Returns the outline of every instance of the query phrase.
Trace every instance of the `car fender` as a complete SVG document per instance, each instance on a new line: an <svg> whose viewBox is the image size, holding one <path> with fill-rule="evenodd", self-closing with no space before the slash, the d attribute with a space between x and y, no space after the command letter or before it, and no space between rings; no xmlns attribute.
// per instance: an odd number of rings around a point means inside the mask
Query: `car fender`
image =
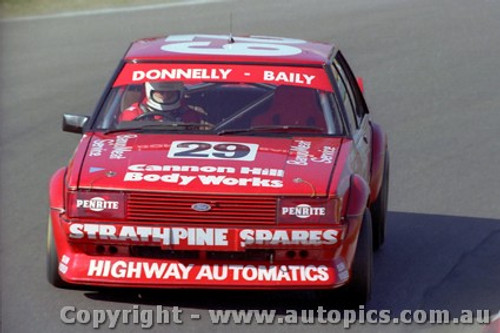
<svg viewBox="0 0 500 333"><path fill-rule="evenodd" d="M66 173L66 167L62 167L55 172L52 176L49 183L49 201L51 209L60 210L64 210L65 205L64 204L64 192L65 186L64 181Z"/></svg>
<svg viewBox="0 0 500 333"><path fill-rule="evenodd" d="M351 267L352 261L354 257L363 217L367 208L367 204L370 194L370 189L368 184L364 178L357 174L352 174L350 177L350 185L344 197L347 201L344 219L347 225L344 241L344 245L342 251L343 255L346 260L348 267Z"/></svg>
<svg viewBox="0 0 500 333"><path fill-rule="evenodd" d="M382 130L381 126L373 122L370 122L372 129L372 148L371 161L370 184L370 204L375 201L379 193L382 184L384 169L385 158L385 154L387 147L387 138L386 134Z"/></svg>
<svg viewBox="0 0 500 333"><path fill-rule="evenodd" d="M367 204L370 194L370 188L369 186L363 177L357 174L353 174L350 179L350 186L348 191L347 206L346 214L345 215L348 220L357 218L362 217L367 206Z"/></svg>

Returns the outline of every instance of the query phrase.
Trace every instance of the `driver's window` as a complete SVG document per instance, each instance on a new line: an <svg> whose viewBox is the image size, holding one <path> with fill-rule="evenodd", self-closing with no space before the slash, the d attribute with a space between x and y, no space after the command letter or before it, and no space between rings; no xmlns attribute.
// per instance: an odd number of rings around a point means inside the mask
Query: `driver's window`
<svg viewBox="0 0 500 333"><path fill-rule="evenodd" d="M138 85L131 85L129 86L128 86L122 97L121 105L121 109L122 111L128 108L135 103L139 103L144 97L144 94L142 86Z"/></svg>

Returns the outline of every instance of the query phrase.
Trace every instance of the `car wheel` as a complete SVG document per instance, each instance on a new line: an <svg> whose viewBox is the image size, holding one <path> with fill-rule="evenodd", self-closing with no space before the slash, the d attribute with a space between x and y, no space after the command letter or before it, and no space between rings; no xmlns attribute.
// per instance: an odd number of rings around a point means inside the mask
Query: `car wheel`
<svg viewBox="0 0 500 333"><path fill-rule="evenodd" d="M372 281L373 261L372 224L370 211L366 208L358 238L357 246L351 269L351 280L345 288L347 305L358 305L365 304L370 299L371 295Z"/></svg>
<svg viewBox="0 0 500 333"><path fill-rule="evenodd" d="M380 249L383 244L385 240L386 219L387 213L388 202L389 184L389 155L388 151L386 151L382 184L377 198L370 207L372 217L373 227L373 249L376 251Z"/></svg>
<svg viewBox="0 0 500 333"><path fill-rule="evenodd" d="M60 288L64 288L70 286L62 280L59 274L58 269L59 261L58 263L58 258L56 250L54 238L52 230L52 225L50 219L49 219L47 231L47 276L49 283L56 287Z"/></svg>

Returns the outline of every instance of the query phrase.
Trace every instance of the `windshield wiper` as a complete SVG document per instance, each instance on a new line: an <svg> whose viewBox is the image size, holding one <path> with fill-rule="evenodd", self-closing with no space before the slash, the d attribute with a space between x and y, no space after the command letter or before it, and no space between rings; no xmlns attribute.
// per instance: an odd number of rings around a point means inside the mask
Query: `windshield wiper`
<svg viewBox="0 0 500 333"><path fill-rule="evenodd" d="M133 131L148 131L171 130L181 130L192 129L207 128L208 124L189 122L164 123L154 122L156 123L152 123L144 124L141 126L137 126L137 124L133 124L133 126L121 126L117 128L108 130L103 133L108 134L120 132Z"/></svg>
<svg viewBox="0 0 500 333"><path fill-rule="evenodd" d="M270 126L262 126L252 127L244 129L229 129L220 131L215 134L220 135L235 134L246 133L272 132L318 132L323 133L324 129L318 127L312 126L287 125L272 125Z"/></svg>

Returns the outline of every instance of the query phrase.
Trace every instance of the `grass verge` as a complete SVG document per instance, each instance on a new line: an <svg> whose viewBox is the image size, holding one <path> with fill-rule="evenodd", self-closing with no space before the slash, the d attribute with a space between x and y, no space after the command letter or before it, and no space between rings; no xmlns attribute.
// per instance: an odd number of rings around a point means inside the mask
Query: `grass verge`
<svg viewBox="0 0 500 333"><path fill-rule="evenodd" d="M7 18L53 14L84 10L92 10L115 7L121 7L139 5L158 4L172 2L172 0L95 0L0 0L0 17Z"/></svg>

